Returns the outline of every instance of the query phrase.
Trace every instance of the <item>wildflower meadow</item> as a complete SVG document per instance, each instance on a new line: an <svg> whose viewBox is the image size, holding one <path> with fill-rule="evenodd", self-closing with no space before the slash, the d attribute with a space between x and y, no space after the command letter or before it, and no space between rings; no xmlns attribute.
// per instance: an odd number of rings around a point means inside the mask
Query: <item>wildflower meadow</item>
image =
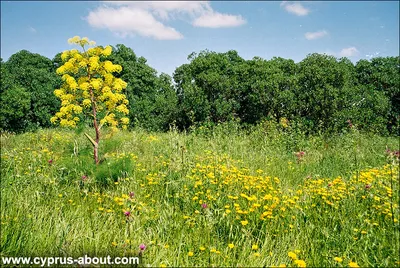
<svg viewBox="0 0 400 268"><path fill-rule="evenodd" d="M142 129L120 131L104 139L101 147L100 164L96 165L93 160L92 144L79 131L51 129L17 135L5 133L1 135L1 256L8 256L140 256L140 267L208 266L297 267L327 266L332 267L399 266L399 162L398 139L360 133L353 125L344 135L327 137L322 135L305 136L286 126L266 122L245 132L233 124L222 124L211 128L203 126L186 133L173 130L165 133L149 132ZM94 130L86 129L92 135Z"/></svg>

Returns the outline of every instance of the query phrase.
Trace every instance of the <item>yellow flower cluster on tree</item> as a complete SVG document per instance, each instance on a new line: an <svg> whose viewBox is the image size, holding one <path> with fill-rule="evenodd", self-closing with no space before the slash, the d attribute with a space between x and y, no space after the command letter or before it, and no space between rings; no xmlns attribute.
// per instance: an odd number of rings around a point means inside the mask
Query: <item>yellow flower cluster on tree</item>
<svg viewBox="0 0 400 268"><path fill-rule="evenodd" d="M61 75L64 83L60 89L56 89L54 93L61 101L61 107L60 112L56 113L51 119L52 123L60 123L61 126L75 127L81 114L92 114L95 109L98 117L100 112L105 111L103 118L97 118L102 126L105 124L113 127L113 131L119 124L125 129L130 120L126 116L129 112L127 107L128 101L122 91L127 87L127 83L119 78L115 78L113 73L122 71L122 67L104 59L110 55L112 51L111 45L104 48L99 47L95 47L85 50L85 45L92 45L96 44L85 37L83 38L76 36L67 41L72 44L78 44L84 49L83 53L75 49L62 52L61 59L65 63L56 70L57 74Z"/></svg>
<svg viewBox="0 0 400 268"><path fill-rule="evenodd" d="M90 115L93 119L93 123L96 133L96 138L92 139L89 135L85 134L94 146L94 158L97 165L99 163L98 152L98 145L100 138L100 130L103 125L107 125L111 127L112 132L116 131L119 125L126 129L130 119L126 116L129 112L127 105L129 103L122 91L127 87L127 83L121 79L114 77L113 73L118 73L122 71L122 67L113 63L105 59L113 53L110 45L103 48L99 46L85 49L85 45L95 45L95 42L91 41L87 37L82 38L76 36L67 40L71 44L76 44L82 47L83 52L73 49L62 53L61 58L64 64L57 69L56 73L62 77L63 83L62 88L54 90L54 94L61 100L61 109L50 119L53 124L59 123L63 127L76 127L77 123L83 115Z"/></svg>

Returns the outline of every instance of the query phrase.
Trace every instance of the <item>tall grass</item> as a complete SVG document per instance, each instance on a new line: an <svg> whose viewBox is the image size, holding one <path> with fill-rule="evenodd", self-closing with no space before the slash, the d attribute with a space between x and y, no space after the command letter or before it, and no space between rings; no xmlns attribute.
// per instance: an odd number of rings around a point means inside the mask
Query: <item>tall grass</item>
<svg viewBox="0 0 400 268"><path fill-rule="evenodd" d="M138 129L132 132L124 131L102 141L100 145L101 163L97 168L93 162L91 145L84 136L67 130L45 130L19 135L1 134L1 256L68 256L79 257L86 254L94 256L137 256L142 243L148 246L143 253L142 265L161 266L275 266L283 264L290 266L302 265L302 260L309 266L344 266L356 264L363 266L399 266L399 180L398 159L392 154L388 155L386 149L399 150L398 138L361 133L354 129L340 135L328 137L323 135L308 136L294 128L285 128L280 125L265 123L245 131L234 125L224 124L211 128L199 127L188 133L181 133L173 129L166 133L151 133Z"/></svg>

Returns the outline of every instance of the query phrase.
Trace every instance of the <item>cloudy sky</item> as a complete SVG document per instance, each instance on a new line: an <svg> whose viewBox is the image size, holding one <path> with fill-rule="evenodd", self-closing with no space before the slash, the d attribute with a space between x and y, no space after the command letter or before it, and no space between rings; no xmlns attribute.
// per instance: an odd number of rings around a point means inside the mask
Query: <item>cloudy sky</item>
<svg viewBox="0 0 400 268"><path fill-rule="evenodd" d="M63 2L53 1L36 2L32 1L1 1L1 56L5 61L13 54L23 49L40 54L52 59L56 53L72 48L66 40L76 35L85 36L101 45L109 45L124 44L134 50L137 55L145 57L150 65L160 72L172 74L176 67L187 62L187 56L192 52L198 52L205 49L220 52L235 50L246 60L257 56L267 59L278 56L300 61L308 54L315 52L348 57L354 62L378 56L399 56L399 1L385 1L351 2L344 1L328 2L302 1L298 2L286 1L206 1L202 2L188 1L131 2L117 1L88 2L68 1Z"/></svg>

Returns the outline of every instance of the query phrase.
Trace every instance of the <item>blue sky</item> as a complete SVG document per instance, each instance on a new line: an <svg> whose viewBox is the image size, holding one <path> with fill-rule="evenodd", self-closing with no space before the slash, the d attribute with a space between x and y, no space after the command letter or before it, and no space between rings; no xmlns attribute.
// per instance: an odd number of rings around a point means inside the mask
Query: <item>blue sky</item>
<svg viewBox="0 0 400 268"><path fill-rule="evenodd" d="M67 43L67 39L76 35L86 36L100 45L109 45L123 44L133 49L137 55L145 57L150 65L158 71L172 74L176 67L188 62L186 57L192 52L198 52L204 49L220 52L225 52L232 49L238 51L239 55L246 59L250 59L256 56L269 59L275 56L301 61L307 54L316 52L330 54L337 57L346 56L354 62L378 56L399 56L399 1L393 1L353 1L320 2L312 1L210 1L200 2L190 1L130 2L114 1L92 2L64 1L45 1L41 2L29 1L1 1L1 56L5 61L13 54L23 49L46 56L51 59L58 53L73 47Z"/></svg>

